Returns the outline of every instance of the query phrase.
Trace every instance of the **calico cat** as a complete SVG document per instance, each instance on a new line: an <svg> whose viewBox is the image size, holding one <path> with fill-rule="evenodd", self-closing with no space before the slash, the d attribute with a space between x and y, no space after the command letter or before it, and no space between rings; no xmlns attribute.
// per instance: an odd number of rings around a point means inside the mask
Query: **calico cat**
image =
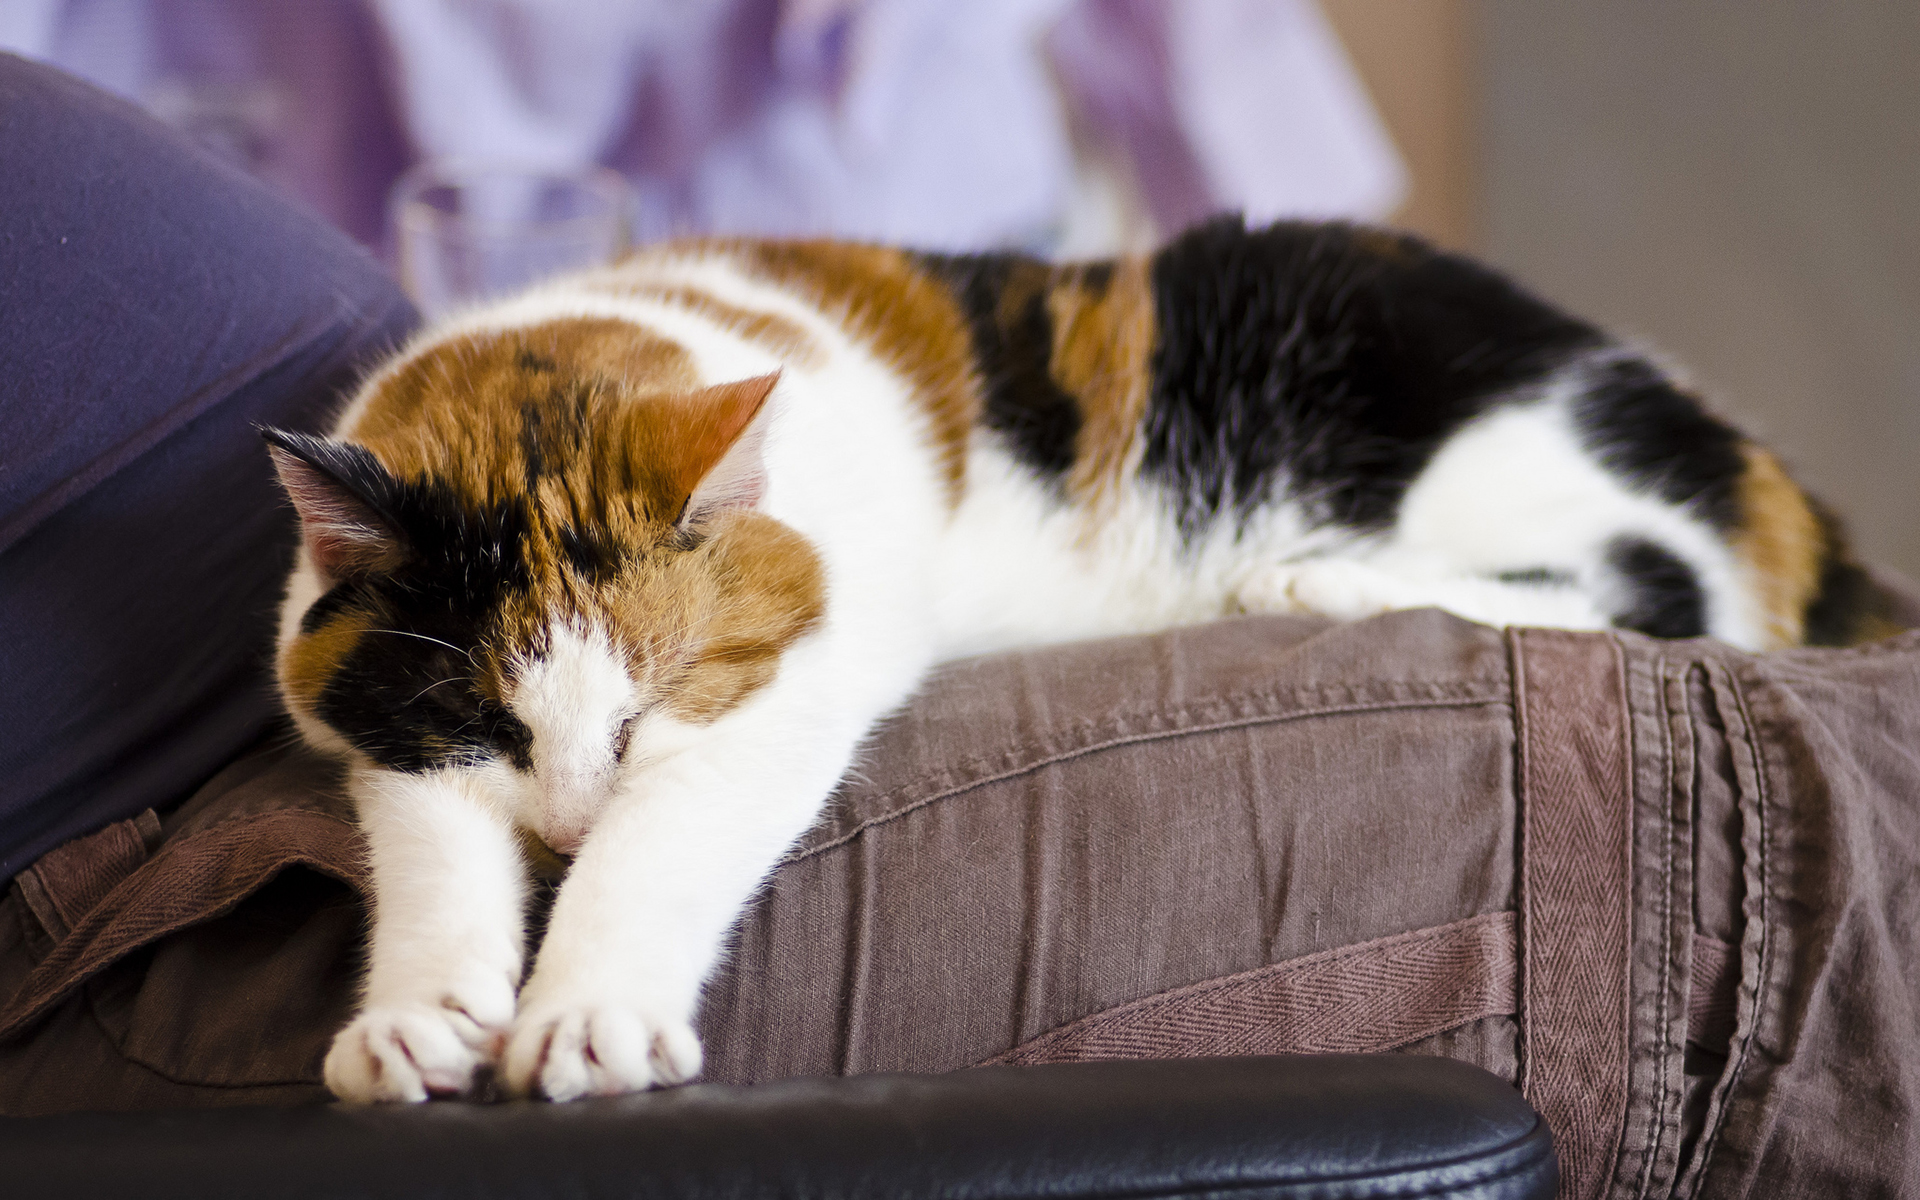
<svg viewBox="0 0 1920 1200"><path fill-rule="evenodd" d="M325 1079L342 1099L403 1101L465 1091L488 1063L514 1092L563 1099L681 1081L699 1071L694 1006L732 921L783 851L816 816L868 731L941 659L1023 644L1144 631L1241 612L1310 611L1345 618L1431 603L1477 621L1715 636L1747 649L1854 640L1874 633L1836 527L1768 453L1713 416L1647 359L1474 264L1394 233L1335 224L1281 224L1255 231L1222 218L1143 258L1056 266L1011 254L941 255L831 242L707 241L667 245L460 316L428 331L365 383L330 438L266 431L305 542L284 609L277 663L286 705L312 745L345 758L371 855L373 923L362 1010L332 1045ZM550 849L572 859L525 983L529 857Z"/></svg>

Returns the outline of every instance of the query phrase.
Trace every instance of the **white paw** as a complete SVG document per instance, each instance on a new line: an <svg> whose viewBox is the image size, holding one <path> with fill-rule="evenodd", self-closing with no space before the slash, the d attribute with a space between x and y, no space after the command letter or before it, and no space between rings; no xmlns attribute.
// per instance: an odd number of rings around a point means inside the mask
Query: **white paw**
<svg viewBox="0 0 1920 1200"><path fill-rule="evenodd" d="M432 1095L460 1095L470 1090L478 1066L494 1061L513 1021L515 1001L512 983L503 977L448 990L437 1003L414 1001L370 1005L337 1035L325 1061L324 1076L328 1088L340 1099L354 1103L420 1102Z"/></svg>
<svg viewBox="0 0 1920 1200"><path fill-rule="evenodd" d="M1344 620L1355 620L1397 608L1414 606L1403 582L1371 566L1345 559L1325 559L1276 565L1260 571L1243 584L1237 596L1243 610L1256 613L1305 612Z"/></svg>
<svg viewBox="0 0 1920 1200"><path fill-rule="evenodd" d="M702 1060L700 1044L687 1019L657 1016L636 1005L617 1003L539 1005L519 1017L502 1060L506 1085L513 1094L525 1096L537 1093L556 1101L618 1094L684 1082L698 1074Z"/></svg>
<svg viewBox="0 0 1920 1200"><path fill-rule="evenodd" d="M357 1103L425 1101L430 1095L458 1095L470 1088L477 1067L489 1059L494 1036L464 1014L422 1003L375 1008L361 1014L336 1036L325 1062L324 1077L329 1090L341 1100Z"/></svg>

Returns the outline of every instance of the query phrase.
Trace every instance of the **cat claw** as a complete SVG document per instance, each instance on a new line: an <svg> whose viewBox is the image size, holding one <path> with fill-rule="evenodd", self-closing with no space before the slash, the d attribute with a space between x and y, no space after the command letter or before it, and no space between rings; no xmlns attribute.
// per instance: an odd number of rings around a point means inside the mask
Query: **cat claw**
<svg viewBox="0 0 1920 1200"><path fill-rule="evenodd" d="M434 1096L465 1095L471 1091L477 1070L497 1060L513 1019L516 1002L512 974L477 973L434 999L371 1004L336 1036L324 1064L324 1081L336 1097L352 1103L420 1102Z"/></svg>
<svg viewBox="0 0 1920 1200"><path fill-rule="evenodd" d="M608 1096L685 1082L699 1073L702 1056L698 1040L687 1020L656 1019L627 1004L588 1004L535 1008L517 1022L504 1057L503 1068L508 1091L521 1096L539 1095L562 1102L587 1096Z"/></svg>

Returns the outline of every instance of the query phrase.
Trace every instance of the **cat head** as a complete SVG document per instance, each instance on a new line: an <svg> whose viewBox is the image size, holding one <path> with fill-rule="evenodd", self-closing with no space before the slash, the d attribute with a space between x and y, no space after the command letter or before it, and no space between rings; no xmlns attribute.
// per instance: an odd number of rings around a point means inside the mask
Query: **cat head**
<svg viewBox="0 0 1920 1200"><path fill-rule="evenodd" d="M759 510L766 488L763 448L777 375L699 388L684 370L663 372L644 332L612 321L576 320L445 343L382 378L354 422L351 442L263 430L281 480L299 514L304 548L289 604L312 600L284 625L278 663L283 696L308 737L400 772L474 772L520 825L562 853L571 853L621 786L697 728L728 713L771 679L786 648L819 621L824 600L822 570L808 542Z"/></svg>

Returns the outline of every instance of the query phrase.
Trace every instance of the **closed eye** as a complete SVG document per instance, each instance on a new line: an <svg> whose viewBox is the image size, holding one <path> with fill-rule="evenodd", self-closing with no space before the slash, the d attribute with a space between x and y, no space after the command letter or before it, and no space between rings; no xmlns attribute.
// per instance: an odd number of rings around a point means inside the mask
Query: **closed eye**
<svg viewBox="0 0 1920 1200"><path fill-rule="evenodd" d="M638 714L628 716L623 720L616 731L613 747L616 762L623 761L630 747L634 728L638 719Z"/></svg>

